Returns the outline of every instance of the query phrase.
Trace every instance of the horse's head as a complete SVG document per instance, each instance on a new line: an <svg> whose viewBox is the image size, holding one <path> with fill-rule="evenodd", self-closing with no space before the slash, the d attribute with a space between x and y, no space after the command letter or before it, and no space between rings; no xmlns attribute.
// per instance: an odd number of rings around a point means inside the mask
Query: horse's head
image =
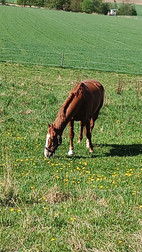
<svg viewBox="0 0 142 252"><path fill-rule="evenodd" d="M46 158L51 157L55 152L55 151L60 144L61 146L62 140L61 135L59 135L57 130L55 129L53 125L50 126L49 124L48 132L46 138L46 142L44 150L44 154Z"/></svg>

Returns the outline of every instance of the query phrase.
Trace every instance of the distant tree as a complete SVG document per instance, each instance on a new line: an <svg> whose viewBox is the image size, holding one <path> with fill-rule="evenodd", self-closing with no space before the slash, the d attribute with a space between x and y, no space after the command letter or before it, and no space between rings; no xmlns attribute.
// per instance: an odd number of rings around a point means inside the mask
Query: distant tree
<svg viewBox="0 0 142 252"><path fill-rule="evenodd" d="M17 4L20 5L26 6L27 4L27 0L17 0Z"/></svg>
<svg viewBox="0 0 142 252"><path fill-rule="evenodd" d="M92 13L94 11L94 7L93 0L84 0L82 4L82 10L87 13Z"/></svg>
<svg viewBox="0 0 142 252"><path fill-rule="evenodd" d="M84 0L82 4L82 10L88 13L96 12L97 13L102 13L103 9L102 11L102 0Z"/></svg>
<svg viewBox="0 0 142 252"><path fill-rule="evenodd" d="M94 12L99 13L101 13L101 8L102 0L93 0L94 10Z"/></svg>
<svg viewBox="0 0 142 252"><path fill-rule="evenodd" d="M126 15L131 16L135 15L136 17L137 13L136 10L134 6L130 4L122 4L119 8L117 12L117 15Z"/></svg>
<svg viewBox="0 0 142 252"><path fill-rule="evenodd" d="M5 5L6 4L6 0L1 0L2 5Z"/></svg>
<svg viewBox="0 0 142 252"><path fill-rule="evenodd" d="M63 8L63 6L64 0L45 0L44 3L45 6L51 9L55 9L62 10Z"/></svg>
<svg viewBox="0 0 142 252"><path fill-rule="evenodd" d="M71 0L70 7L71 11L75 12L79 12L82 11L82 6L81 8L82 2L82 0Z"/></svg>
<svg viewBox="0 0 142 252"><path fill-rule="evenodd" d="M34 0L33 3L34 5L40 7L44 7L44 0Z"/></svg>
<svg viewBox="0 0 142 252"><path fill-rule="evenodd" d="M63 10L68 11L72 10L71 9L70 4L71 6L71 1L69 0L65 0L63 4Z"/></svg>
<svg viewBox="0 0 142 252"><path fill-rule="evenodd" d="M107 15L110 9L110 7L109 3L104 2L103 4L102 2L101 9L101 13L105 15Z"/></svg>

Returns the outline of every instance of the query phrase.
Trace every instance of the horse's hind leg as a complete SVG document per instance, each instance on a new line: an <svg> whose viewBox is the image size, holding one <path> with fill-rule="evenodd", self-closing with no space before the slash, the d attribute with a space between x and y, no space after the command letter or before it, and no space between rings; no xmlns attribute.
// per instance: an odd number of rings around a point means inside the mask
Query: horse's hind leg
<svg viewBox="0 0 142 252"><path fill-rule="evenodd" d="M81 142L83 137L83 132L84 124L81 120L80 122L80 132L78 140L78 144L79 143Z"/></svg>
<svg viewBox="0 0 142 252"><path fill-rule="evenodd" d="M94 152L92 143L91 138L90 125L90 121L89 119L86 123L86 135L89 145L88 143L89 147L89 150L92 154Z"/></svg>
<svg viewBox="0 0 142 252"><path fill-rule="evenodd" d="M69 131L70 145L68 153L68 155L73 155L73 145L74 131L74 122L72 119L69 123Z"/></svg>
<svg viewBox="0 0 142 252"><path fill-rule="evenodd" d="M91 118L90 123L90 134L92 134L92 131L94 127L94 120L95 119ZM86 148L89 148L89 140L87 138L86 143Z"/></svg>

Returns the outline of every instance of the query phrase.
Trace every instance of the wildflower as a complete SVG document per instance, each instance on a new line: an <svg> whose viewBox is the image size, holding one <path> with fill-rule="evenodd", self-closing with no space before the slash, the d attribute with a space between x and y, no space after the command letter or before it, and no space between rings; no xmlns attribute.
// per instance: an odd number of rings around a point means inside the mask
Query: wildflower
<svg viewBox="0 0 142 252"><path fill-rule="evenodd" d="M134 191L133 190L132 195L135 195L136 193L136 191Z"/></svg>
<svg viewBox="0 0 142 252"><path fill-rule="evenodd" d="M90 174L90 171L86 171L87 174Z"/></svg>
<svg viewBox="0 0 142 252"><path fill-rule="evenodd" d="M14 210L14 208L11 208L10 211L13 212Z"/></svg>
<svg viewBox="0 0 142 252"><path fill-rule="evenodd" d="M71 216L70 221L72 221L76 220L76 217L72 217Z"/></svg>
<svg viewBox="0 0 142 252"><path fill-rule="evenodd" d="M50 242L51 240L51 242L55 241L55 238L51 238Z"/></svg>
<svg viewBox="0 0 142 252"><path fill-rule="evenodd" d="M21 209L17 209L17 212L20 213L21 211Z"/></svg>
<svg viewBox="0 0 142 252"><path fill-rule="evenodd" d="M142 208L142 205L138 206L141 208Z"/></svg>
<svg viewBox="0 0 142 252"><path fill-rule="evenodd" d="M119 244L122 244L124 242L121 240L120 239Z"/></svg>
<svg viewBox="0 0 142 252"><path fill-rule="evenodd" d="M46 207L42 208L46 211L48 208Z"/></svg>

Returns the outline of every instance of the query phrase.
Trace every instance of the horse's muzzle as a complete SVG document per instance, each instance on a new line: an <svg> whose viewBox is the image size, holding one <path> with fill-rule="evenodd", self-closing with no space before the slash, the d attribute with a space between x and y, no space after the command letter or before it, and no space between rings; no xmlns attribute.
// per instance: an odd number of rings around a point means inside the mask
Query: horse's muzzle
<svg viewBox="0 0 142 252"><path fill-rule="evenodd" d="M54 156L52 155L56 152L54 151L52 151L45 146L44 150L44 154L45 158L50 158L52 156Z"/></svg>

